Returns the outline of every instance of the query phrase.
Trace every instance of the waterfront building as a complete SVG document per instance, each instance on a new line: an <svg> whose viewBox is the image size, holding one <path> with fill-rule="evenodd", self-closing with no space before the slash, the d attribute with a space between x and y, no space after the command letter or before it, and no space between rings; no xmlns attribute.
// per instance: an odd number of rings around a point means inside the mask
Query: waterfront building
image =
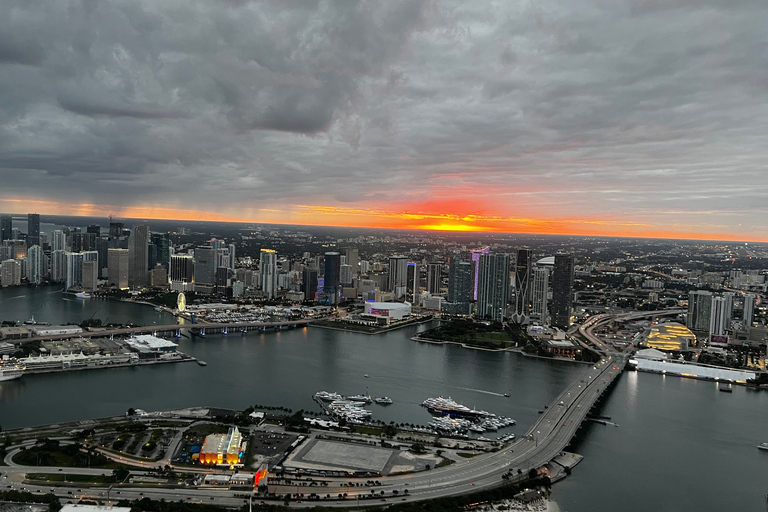
<svg viewBox="0 0 768 512"><path fill-rule="evenodd" d="M487 246L481 249L472 250L470 251L471 255L472 266L473 286L472 300L477 300L478 296L478 286L479 264L479 259L482 254L486 254L490 253L490 246Z"/></svg>
<svg viewBox="0 0 768 512"><path fill-rule="evenodd" d="M417 262L409 262L406 266L406 273L407 277L406 284L406 293L404 299L412 304L418 305L420 303L421 289L421 264Z"/></svg>
<svg viewBox="0 0 768 512"><path fill-rule="evenodd" d="M66 260L66 270L65 289L69 289L74 287L78 287L82 285L82 275L84 258L82 253L69 252L65 252Z"/></svg>
<svg viewBox="0 0 768 512"><path fill-rule="evenodd" d="M50 269L51 268L50 274L52 282L65 282L67 273L67 264L66 251L62 250L56 250L51 253Z"/></svg>
<svg viewBox="0 0 768 512"><path fill-rule="evenodd" d="M22 270L22 266L20 262L12 259L4 260L0 265L0 286L4 287L13 286L17 286L21 284Z"/></svg>
<svg viewBox="0 0 768 512"><path fill-rule="evenodd" d="M449 262L448 291L448 301L452 303L469 303L473 300L474 290L473 265L469 262L461 261L459 255L454 255Z"/></svg>
<svg viewBox="0 0 768 512"><path fill-rule="evenodd" d="M98 286L98 278L99 274L98 267L98 260L84 260L82 264L82 287L84 291L96 291Z"/></svg>
<svg viewBox="0 0 768 512"><path fill-rule="evenodd" d="M439 262L429 262L427 269L427 278L426 291L431 294L438 294L441 292L442 284L442 264Z"/></svg>
<svg viewBox="0 0 768 512"><path fill-rule="evenodd" d="M135 225L128 241L129 259L129 286L132 288L142 288L148 286L149 244L149 229L147 225Z"/></svg>
<svg viewBox="0 0 768 512"><path fill-rule="evenodd" d="M267 298L274 298L278 287L277 254L275 250L271 249L261 249L260 254L260 260L259 271L261 286L263 292Z"/></svg>
<svg viewBox="0 0 768 512"><path fill-rule="evenodd" d="M707 331L710 327L710 319L712 303L712 293L708 291L693 291L689 293L688 306L687 327L694 330Z"/></svg>
<svg viewBox="0 0 768 512"><path fill-rule="evenodd" d="M206 437L199 455L199 460L200 464L209 465L234 465L240 463L240 458L245 449L245 444L237 427L231 427L227 434L212 434Z"/></svg>
<svg viewBox="0 0 768 512"><path fill-rule="evenodd" d="M35 213L28 213L27 233L26 244L28 248L34 245L40 245L40 215Z"/></svg>
<svg viewBox="0 0 768 512"><path fill-rule="evenodd" d="M743 301L743 322L744 328L748 328L753 325L754 317L754 311L756 299L756 294L746 293L748 294L744 294Z"/></svg>
<svg viewBox="0 0 768 512"><path fill-rule="evenodd" d="M532 265L532 252L528 249L518 249L517 256L515 278L515 303L514 312L512 316L512 321L521 324L527 324L529 320L530 310L529 306Z"/></svg>
<svg viewBox="0 0 768 512"><path fill-rule="evenodd" d="M478 294L476 316L481 319L490 319L502 322L507 315L507 305L509 301L510 271L510 256L506 254L489 253L480 255L478 262Z"/></svg>
<svg viewBox="0 0 768 512"><path fill-rule="evenodd" d="M191 255L181 254L173 254L170 258L170 278L171 282L193 283L194 279L194 260Z"/></svg>
<svg viewBox="0 0 768 512"><path fill-rule="evenodd" d="M396 255L389 258L389 274L387 291L394 292L395 300L401 300L405 298L407 287L407 281L408 261L405 256Z"/></svg>
<svg viewBox="0 0 768 512"><path fill-rule="evenodd" d="M340 279L341 261L341 255L337 252L326 252L324 256L324 273L323 288L324 302L331 304L338 304L341 294L341 283Z"/></svg>
<svg viewBox="0 0 768 512"><path fill-rule="evenodd" d="M129 249L116 249L110 248L108 251L108 270L107 279L109 286L114 286L120 289L128 289L129 261Z"/></svg>
<svg viewBox="0 0 768 512"><path fill-rule="evenodd" d="M554 256L554 261L552 291L551 325L564 329L570 328L573 306L573 294L574 266L573 255L566 253L559 253Z"/></svg>
<svg viewBox="0 0 768 512"><path fill-rule="evenodd" d="M388 319L388 321L395 320L402 320L410 316L411 316L412 310L411 304L407 302L373 302L365 301L364 314Z"/></svg>
<svg viewBox="0 0 768 512"><path fill-rule="evenodd" d="M29 247L27 261L27 281L32 284L40 284L42 281L44 270L43 262L44 254L42 248L37 245Z"/></svg>
<svg viewBox="0 0 768 512"><path fill-rule="evenodd" d="M534 268L534 272L531 315L531 319L541 321L546 323L548 312L549 272L549 267L538 266Z"/></svg>
<svg viewBox="0 0 768 512"><path fill-rule="evenodd" d="M10 240L13 238L12 223L12 215L0 215L0 242L6 240Z"/></svg>

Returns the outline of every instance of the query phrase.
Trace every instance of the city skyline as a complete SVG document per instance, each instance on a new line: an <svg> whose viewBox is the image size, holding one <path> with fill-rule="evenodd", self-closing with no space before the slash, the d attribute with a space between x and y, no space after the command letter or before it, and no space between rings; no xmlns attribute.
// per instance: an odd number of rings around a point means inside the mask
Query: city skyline
<svg viewBox="0 0 768 512"><path fill-rule="evenodd" d="M660 3L647 0L630 0L605 3L518 2L280 3L135 2L61 3L51 7L13 1L0 6L0 74L5 93L0 104L0 210L46 215L114 215L118 217L416 229L716 240L767 241L768 225L762 220L768 195L758 184L764 174L766 69L759 49L768 43L763 24L768 8L759 2Z"/></svg>

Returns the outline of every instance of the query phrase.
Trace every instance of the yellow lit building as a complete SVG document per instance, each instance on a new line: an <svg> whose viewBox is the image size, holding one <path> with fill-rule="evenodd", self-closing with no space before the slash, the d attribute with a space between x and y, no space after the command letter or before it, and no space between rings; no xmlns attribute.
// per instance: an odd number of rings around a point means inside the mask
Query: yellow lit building
<svg viewBox="0 0 768 512"><path fill-rule="evenodd" d="M646 344L648 347L664 351L685 351L689 350L690 344L696 341L696 337L688 328L681 324L673 322L659 324L653 325L646 339Z"/></svg>
<svg viewBox="0 0 768 512"><path fill-rule="evenodd" d="M201 450L199 458L199 462L204 465L239 464L242 451L242 436L236 426L232 427L227 434L213 434L206 437Z"/></svg>

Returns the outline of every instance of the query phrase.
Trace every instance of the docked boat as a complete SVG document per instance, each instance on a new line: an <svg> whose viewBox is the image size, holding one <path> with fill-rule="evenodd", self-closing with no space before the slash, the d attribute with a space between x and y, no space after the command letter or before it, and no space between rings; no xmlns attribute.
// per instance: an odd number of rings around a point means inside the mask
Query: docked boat
<svg viewBox="0 0 768 512"><path fill-rule="evenodd" d="M25 368L24 366L4 364L0 364L0 382L12 380L20 378L24 374Z"/></svg>
<svg viewBox="0 0 768 512"><path fill-rule="evenodd" d="M759 445L757 445L757 448L763 450L768 450L768 442L764 442Z"/></svg>
<svg viewBox="0 0 768 512"><path fill-rule="evenodd" d="M436 397L438 398L427 398L421 405L427 409L431 413L444 415L454 417L481 418L491 415L484 411L471 409L463 405L458 403L450 398Z"/></svg>
<svg viewBox="0 0 768 512"><path fill-rule="evenodd" d="M391 398L384 396L386 397L378 397L373 400L378 404L383 405L389 405L393 404L393 400Z"/></svg>
<svg viewBox="0 0 768 512"><path fill-rule="evenodd" d="M468 430L478 433L484 433L485 431L485 429L479 426L475 425L468 427Z"/></svg>
<svg viewBox="0 0 768 512"><path fill-rule="evenodd" d="M334 401L341 400L344 398L339 394L334 392L320 391L315 394L315 398L325 401L333 402Z"/></svg>
<svg viewBox="0 0 768 512"><path fill-rule="evenodd" d="M353 395L347 397L347 400L354 402L365 403L370 403L373 401L372 400L370 396L362 395Z"/></svg>

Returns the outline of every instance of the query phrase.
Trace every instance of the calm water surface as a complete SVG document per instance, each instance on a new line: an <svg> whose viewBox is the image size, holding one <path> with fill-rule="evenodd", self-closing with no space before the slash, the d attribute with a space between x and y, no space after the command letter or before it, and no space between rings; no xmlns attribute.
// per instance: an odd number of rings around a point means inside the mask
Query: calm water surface
<svg viewBox="0 0 768 512"><path fill-rule="evenodd" d="M466 405L515 418L520 424L511 431L521 434L565 385L584 371L581 365L528 358L515 354L464 349L454 345L433 345L409 340L424 325L373 336L313 328L258 334L181 338L179 349L207 362L207 367L186 363L25 376L18 380L0 384L0 426L10 428L122 414L130 407L157 410L203 405L241 409L253 404L281 405L294 409L319 410L310 396L320 390L390 396L396 404L389 406L370 405L375 420L425 424L430 416L418 405L429 396L447 395ZM603 402L601 413L610 416L620 427L585 424L572 449L586 457L570 477L554 486L554 497L567 512L606 511L763 511L768 490L768 453L757 450L754 445L768 440L768 394L735 388L733 394L719 393L713 383L627 372ZM0 290L0 320L24 320L34 315L36 320L54 323L79 322L85 318L101 318L104 322L173 323L173 317L145 305L64 297L53 288Z"/></svg>

